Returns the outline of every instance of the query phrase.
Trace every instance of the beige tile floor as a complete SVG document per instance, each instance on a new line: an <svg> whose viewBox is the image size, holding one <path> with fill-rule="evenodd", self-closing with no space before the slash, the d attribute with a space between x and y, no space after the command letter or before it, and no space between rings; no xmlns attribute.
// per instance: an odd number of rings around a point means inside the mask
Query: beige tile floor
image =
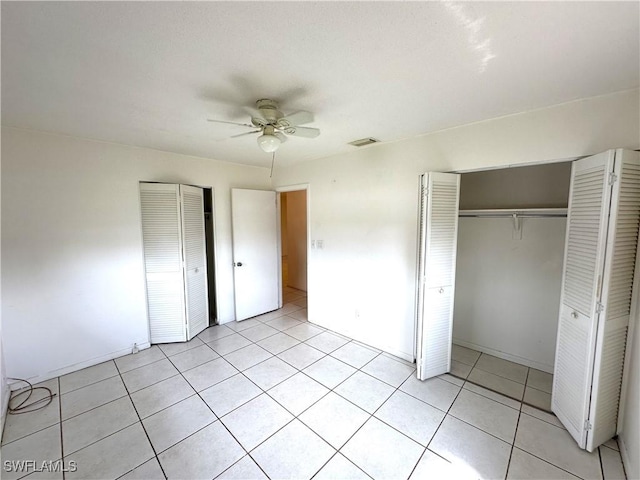
<svg viewBox="0 0 640 480"><path fill-rule="evenodd" d="M416 380L413 365L307 322L305 296L287 288L285 308L251 320L208 328L191 342L158 346L45 382L58 395L47 408L27 415L8 415L1 447L3 466L2 479L22 478L26 472L7 471L6 464L20 460L34 460L37 466L63 459L68 472L32 472L27 478L106 479L251 479L278 478L313 479L530 478L625 478L616 441L611 441L591 454L579 449L554 416L449 374L423 382ZM469 353L456 348L456 362Z"/></svg>
<svg viewBox="0 0 640 480"><path fill-rule="evenodd" d="M474 383L546 411L551 412L551 391L553 379L553 375L548 373L457 345L453 345L452 358L452 374L460 378Z"/></svg>

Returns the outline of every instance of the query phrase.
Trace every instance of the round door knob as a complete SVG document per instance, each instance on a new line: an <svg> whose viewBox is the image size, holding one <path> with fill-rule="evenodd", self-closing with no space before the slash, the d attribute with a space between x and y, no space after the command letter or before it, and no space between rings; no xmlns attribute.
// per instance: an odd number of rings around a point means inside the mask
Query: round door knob
<svg viewBox="0 0 640 480"><path fill-rule="evenodd" d="M238 262L237 261L236 266L241 267L243 265L242 262Z"/></svg>
<svg viewBox="0 0 640 480"><path fill-rule="evenodd" d="M578 317L578 313L576 311L572 311L571 316L572 318L577 319Z"/></svg>
<svg viewBox="0 0 640 480"><path fill-rule="evenodd" d="M195 268L195 273L199 273L199 268Z"/></svg>
<svg viewBox="0 0 640 480"><path fill-rule="evenodd" d="M440 288L439 291L440 294L444 293L444 289L442 288Z"/></svg>

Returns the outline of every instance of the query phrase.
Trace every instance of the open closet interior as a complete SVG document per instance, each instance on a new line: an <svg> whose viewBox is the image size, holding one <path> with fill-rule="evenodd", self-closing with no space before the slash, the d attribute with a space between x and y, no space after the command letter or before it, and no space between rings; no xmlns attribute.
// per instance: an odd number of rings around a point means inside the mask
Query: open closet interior
<svg viewBox="0 0 640 480"><path fill-rule="evenodd" d="M553 374L560 296L571 169L571 162L558 163L467 173L461 175L456 272L456 290L453 321L453 343Z"/></svg>
<svg viewBox="0 0 640 480"><path fill-rule="evenodd" d="M449 372L527 403L553 411L581 447L591 451L616 434L628 330L633 327L631 320L633 289L640 220L640 153L619 149L567 163L461 175L459 202L450 199L436 188L437 177L428 172L423 204L421 245L427 259L424 280L430 277L428 270L441 270L437 260L446 253L439 243L455 248L456 255L446 255L447 272L455 267L455 296L453 312L439 315L432 313L438 303L420 295L418 323L421 337L426 338L438 324L446 334L447 317L451 318L453 346L472 348L452 360ZM419 338L417 361L428 365L434 358L450 356L440 341L434 348ZM540 379L547 375L546 390L541 389L536 401L526 393L538 390L528 383L532 372ZM440 221L446 211L449 226ZM445 292L444 283L440 282L439 293ZM465 363L464 354L474 360Z"/></svg>

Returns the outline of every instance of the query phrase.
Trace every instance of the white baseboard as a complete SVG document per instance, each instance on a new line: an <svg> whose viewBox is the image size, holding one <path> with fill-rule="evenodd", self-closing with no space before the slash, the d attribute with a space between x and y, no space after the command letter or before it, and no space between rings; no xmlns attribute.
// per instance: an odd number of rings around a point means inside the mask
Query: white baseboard
<svg viewBox="0 0 640 480"><path fill-rule="evenodd" d="M491 348L454 338L453 343L461 346L489 354L499 358L537 369L545 372L553 374L554 366L535 361L530 359L507 353L492 349Z"/></svg>
<svg viewBox="0 0 640 480"><path fill-rule="evenodd" d="M36 384L70 373L114 359L131 353L131 346L108 354L93 358L68 366L28 378L26 380L35 385ZM10 390L21 388L25 385L23 383L15 381L9 384ZM140 351L148 348L152 345L148 341L146 342L137 344Z"/></svg>

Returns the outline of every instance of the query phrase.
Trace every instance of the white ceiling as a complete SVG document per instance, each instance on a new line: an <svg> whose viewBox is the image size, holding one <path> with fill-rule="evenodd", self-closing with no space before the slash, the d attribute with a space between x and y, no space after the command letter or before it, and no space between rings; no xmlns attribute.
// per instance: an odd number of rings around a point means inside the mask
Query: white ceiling
<svg viewBox="0 0 640 480"><path fill-rule="evenodd" d="M301 109L313 111L322 134L316 139L293 138L278 150L278 162L282 165L354 150L347 142L367 136L393 141L463 124L637 87L640 83L640 2L497 2L493 3L435 2L2 2L2 124L60 133L254 165L270 166L270 155L259 150L253 135L230 140L226 137L246 131L241 127L209 123L206 117L243 122L250 120L241 108L265 97L279 100L285 113Z"/></svg>

